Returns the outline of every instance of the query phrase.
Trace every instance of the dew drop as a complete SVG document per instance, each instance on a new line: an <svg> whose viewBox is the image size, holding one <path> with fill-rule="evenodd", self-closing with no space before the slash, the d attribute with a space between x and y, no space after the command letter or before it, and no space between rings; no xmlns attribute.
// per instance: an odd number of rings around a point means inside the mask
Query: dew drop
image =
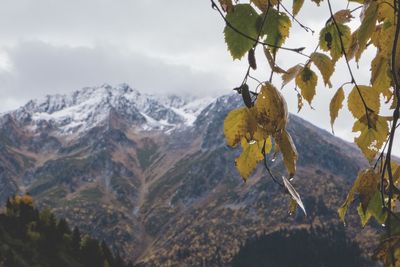
<svg viewBox="0 0 400 267"><path fill-rule="evenodd" d="M275 162L276 158L274 156L271 160L271 162Z"/></svg>
<svg viewBox="0 0 400 267"><path fill-rule="evenodd" d="M386 226L385 224L381 224L381 225L384 229Z"/></svg>
<svg viewBox="0 0 400 267"><path fill-rule="evenodd" d="M346 227L346 223L344 221L343 223L344 227Z"/></svg>
<svg viewBox="0 0 400 267"><path fill-rule="evenodd" d="M294 177L291 177L289 180L290 182L294 180Z"/></svg>
<svg viewBox="0 0 400 267"><path fill-rule="evenodd" d="M257 142L254 140L252 140L248 142L250 145L255 144Z"/></svg>

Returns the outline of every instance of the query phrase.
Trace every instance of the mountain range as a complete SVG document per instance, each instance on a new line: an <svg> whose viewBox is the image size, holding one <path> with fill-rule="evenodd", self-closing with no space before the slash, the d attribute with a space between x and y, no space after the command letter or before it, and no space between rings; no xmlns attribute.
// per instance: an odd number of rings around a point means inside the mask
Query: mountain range
<svg viewBox="0 0 400 267"><path fill-rule="evenodd" d="M360 151L354 145L342 140L294 115L290 116L288 128L297 147L299 156L297 173L293 183L301 194L308 213L306 218L299 212L290 217L287 210L290 199L279 186L272 181L261 166L245 184L235 169L234 161L241 151L227 147L223 134L223 121L228 111L243 105L240 95L230 94L216 98L195 99L188 97L146 95L126 84L114 87L106 84L101 86L84 88L66 95L54 95L31 101L17 109L0 115L0 199L3 203L11 195L29 192L41 207L50 207L55 214L66 218L71 225L75 225L108 244L123 257L144 266L176 265L201 266L207 261L228 263L246 239L261 233L272 232L282 228L300 228L305 226L338 222L336 210L343 200L359 169L367 165ZM377 234L370 225L362 231L354 214L349 214L348 233L369 253L374 244L370 239ZM271 171L278 177L285 172L282 158L269 156Z"/></svg>

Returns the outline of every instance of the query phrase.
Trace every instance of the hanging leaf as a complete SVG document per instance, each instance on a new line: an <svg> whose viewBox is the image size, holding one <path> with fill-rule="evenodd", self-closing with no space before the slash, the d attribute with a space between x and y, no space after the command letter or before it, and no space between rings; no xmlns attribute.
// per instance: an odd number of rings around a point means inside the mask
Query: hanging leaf
<svg viewBox="0 0 400 267"><path fill-rule="evenodd" d="M292 12L293 16L296 16L298 14L304 3L304 0L293 0Z"/></svg>
<svg viewBox="0 0 400 267"><path fill-rule="evenodd" d="M388 125L386 120L382 117L373 113L370 113L368 119L365 114L362 118L355 122L352 131L355 132L360 132L359 136L355 138L355 142L361 150L367 159L371 162L375 157L379 151L382 147L387 138L389 131Z"/></svg>
<svg viewBox="0 0 400 267"><path fill-rule="evenodd" d="M255 56L255 52L254 48L251 48L248 52L248 62L250 67L254 70L258 69L257 68L256 60Z"/></svg>
<svg viewBox="0 0 400 267"><path fill-rule="evenodd" d="M268 11L267 17L264 24L262 25L263 20L265 15L263 14L259 16L259 22L261 30L261 35L267 35L265 42L272 45L270 48L273 54L278 49L272 46L281 46L289 35L289 31L291 27L291 22L289 17L284 13L280 12L273 8L270 8Z"/></svg>
<svg viewBox="0 0 400 267"><path fill-rule="evenodd" d="M266 57L268 62L271 69L272 70L277 73L287 73L287 72L278 66L276 64L270 52L270 49L264 46L264 53Z"/></svg>
<svg viewBox="0 0 400 267"><path fill-rule="evenodd" d="M284 163L288 171L289 175L289 177L293 177L296 171L296 163L298 156L298 154L296 148L292 139L290 135L286 130L282 130L275 135L275 140L277 144L278 144L283 157Z"/></svg>
<svg viewBox="0 0 400 267"><path fill-rule="evenodd" d="M320 5L320 3L324 0L312 0L312 2L315 2L319 7Z"/></svg>
<svg viewBox="0 0 400 267"><path fill-rule="evenodd" d="M219 2L221 6L224 11L224 12L228 13L232 11L233 11L234 7L232 1L233 0L219 0Z"/></svg>
<svg viewBox="0 0 400 267"><path fill-rule="evenodd" d="M259 93L254 107L255 109L255 115L258 126L267 134L273 134L278 131L285 128L288 118L287 104L284 98L278 90L270 83L265 83L267 84L263 85Z"/></svg>
<svg viewBox="0 0 400 267"><path fill-rule="evenodd" d="M373 90L383 94L386 98L386 100L389 100L393 95L392 91L390 89L392 83L390 69L390 59L386 58L382 56L378 53L371 63L371 82Z"/></svg>
<svg viewBox="0 0 400 267"><path fill-rule="evenodd" d="M278 0L269 0L271 1L265 0L252 0L249 2L251 2L259 9L264 12L268 9L268 5L269 3L270 2L272 6L277 5L279 3Z"/></svg>
<svg viewBox="0 0 400 267"><path fill-rule="evenodd" d="M304 67L299 64L287 70L285 74L282 75L282 81L283 79L282 88L291 81L301 72L303 68Z"/></svg>
<svg viewBox="0 0 400 267"><path fill-rule="evenodd" d="M374 196L376 192L379 192L378 185L380 180L380 176L378 172L377 174L374 169L370 168L370 169L363 170L358 173L358 176L353 185L345 201L342 205L338 210L338 213L341 220L344 221L345 215L350 205L354 200L356 192L360 197L360 202L362 206L362 210L365 214L365 212L369 203Z"/></svg>
<svg viewBox="0 0 400 267"><path fill-rule="evenodd" d="M378 13L378 3L375 1L368 1L368 4L363 4L368 6L365 12L360 26L358 30L358 36L357 34L359 48L355 56L357 62L359 60L361 56L366 47L367 42L371 37L375 29Z"/></svg>
<svg viewBox="0 0 400 267"><path fill-rule="evenodd" d="M262 144L261 143L254 140L247 142L246 139L242 139L242 142L241 142L243 150L241 154L236 160L236 166L242 178L246 181L255 169L259 161L263 160L263 156L261 152L262 148Z"/></svg>
<svg viewBox="0 0 400 267"><path fill-rule="evenodd" d="M297 110L298 114L301 110L303 106L303 98L300 93L297 94L298 104L298 112Z"/></svg>
<svg viewBox="0 0 400 267"><path fill-rule="evenodd" d="M376 221L380 224L381 224L385 223L387 216L387 211L386 213L384 209L382 209L382 201L381 194L379 191L375 191L374 194L370 200L368 204L368 208L364 211L361 203L358 205L357 210L360 217L362 226L364 227L372 216Z"/></svg>
<svg viewBox="0 0 400 267"><path fill-rule="evenodd" d="M227 14L226 17L227 21L235 28L241 32L255 39L257 38L258 34L257 28L258 14L250 4L239 4L235 6L234 11ZM235 31L227 25L226 25L224 30L225 40L226 43L233 59L241 59L252 47L255 42L241 35Z"/></svg>
<svg viewBox="0 0 400 267"><path fill-rule="evenodd" d="M349 61L354 58L356 54L359 49L359 45L357 36L358 34L358 30L356 30L351 34L349 47L347 49L346 54L347 52L347 57Z"/></svg>
<svg viewBox="0 0 400 267"><path fill-rule="evenodd" d="M353 17L351 11L352 10L346 9L338 11L334 14L334 18L337 23L342 24L350 22Z"/></svg>
<svg viewBox="0 0 400 267"><path fill-rule="evenodd" d="M306 216L307 214L304 205L299 194L298 193L287 178L283 176L282 177L284 185L288 191L292 198L296 203L303 211Z"/></svg>
<svg viewBox="0 0 400 267"><path fill-rule="evenodd" d="M338 116L339 110L343 107L343 103L345 96L344 91L342 87L340 87L335 94L331 100L330 105L330 112L331 122L332 132L334 132L333 127L335 121Z"/></svg>
<svg viewBox="0 0 400 267"><path fill-rule="evenodd" d="M234 147L240 142L242 138L247 138L251 141L253 135L256 130L257 125L255 119L251 113L250 109L246 108L242 108L233 110L229 113L225 119L224 124L224 134L226 139L229 146Z"/></svg>
<svg viewBox="0 0 400 267"><path fill-rule="evenodd" d="M332 85L330 79L335 69L334 62L326 55L321 53L315 52L311 54L310 58L311 60L319 70L320 71L324 81L326 87L327 84L331 89Z"/></svg>
<svg viewBox="0 0 400 267"><path fill-rule="evenodd" d="M310 105L316 93L316 87L318 78L316 74L306 66L303 69L296 77L296 82L297 86L301 89L301 94L307 101Z"/></svg>
<svg viewBox="0 0 400 267"><path fill-rule="evenodd" d="M369 109L371 109L374 113L378 114L380 109L380 105L379 94L376 90L374 90L369 86L359 86L360 94L358 91L356 85L350 93L348 97L348 108L355 118L360 118L366 115L366 111L361 97L362 96L365 102ZM361 92L361 96L360 95Z"/></svg>
<svg viewBox="0 0 400 267"><path fill-rule="evenodd" d="M340 33L338 31L334 23L329 23L326 27L321 30L319 43L322 50L325 51L329 51L333 61L335 62L341 57L342 53L341 39L342 39L344 50L347 51L350 44L351 32L348 26L342 24L338 24L338 26Z"/></svg>

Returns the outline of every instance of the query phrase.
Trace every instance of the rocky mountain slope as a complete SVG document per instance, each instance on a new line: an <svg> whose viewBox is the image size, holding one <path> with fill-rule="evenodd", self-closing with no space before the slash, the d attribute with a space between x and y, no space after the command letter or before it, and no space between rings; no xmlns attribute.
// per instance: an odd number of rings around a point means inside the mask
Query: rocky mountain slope
<svg viewBox="0 0 400 267"><path fill-rule="evenodd" d="M240 96L232 94L215 99L186 99L175 96L159 97L143 94L125 84L115 87L104 85L99 87L85 88L68 95L48 96L44 99L32 101L16 110L0 116L0 200L4 201L9 195L28 191L41 205L51 207L54 212L67 218L72 225L76 225L98 238L103 239L123 256L144 265L169 265L177 263L193 266L215 262L229 262L243 241L257 233L274 231L280 227L298 227L311 223L323 223L337 220L336 209L343 199L359 168L367 164L358 150L353 145L341 140L295 116L290 116L289 129L299 152L298 171L293 182L302 195L309 215L306 219L301 213L289 217L286 211L289 199L261 167L245 185L235 169L234 162L240 151L226 147L222 131L223 120L229 110L241 105ZM285 171L281 158L270 161L271 169L278 176ZM367 238L365 232L354 236L361 241ZM364 242L365 247L374 245Z"/></svg>

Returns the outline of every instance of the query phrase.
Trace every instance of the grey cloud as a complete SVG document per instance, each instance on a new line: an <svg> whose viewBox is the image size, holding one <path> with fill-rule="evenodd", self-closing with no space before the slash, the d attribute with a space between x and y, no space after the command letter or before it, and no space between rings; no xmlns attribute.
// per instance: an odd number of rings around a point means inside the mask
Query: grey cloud
<svg viewBox="0 0 400 267"><path fill-rule="evenodd" d="M169 64L159 59L146 56L139 53L124 51L112 46L101 46L92 48L81 47L56 46L40 42L24 42L7 51L12 65L12 72L0 72L0 98L11 104L19 103L45 94L62 93L83 87L107 83L115 84L126 82L144 92L159 93L172 93L189 94L197 96L220 94L225 82L223 78L213 73L193 70L190 66ZM8 105L4 103L0 110L6 109Z"/></svg>

